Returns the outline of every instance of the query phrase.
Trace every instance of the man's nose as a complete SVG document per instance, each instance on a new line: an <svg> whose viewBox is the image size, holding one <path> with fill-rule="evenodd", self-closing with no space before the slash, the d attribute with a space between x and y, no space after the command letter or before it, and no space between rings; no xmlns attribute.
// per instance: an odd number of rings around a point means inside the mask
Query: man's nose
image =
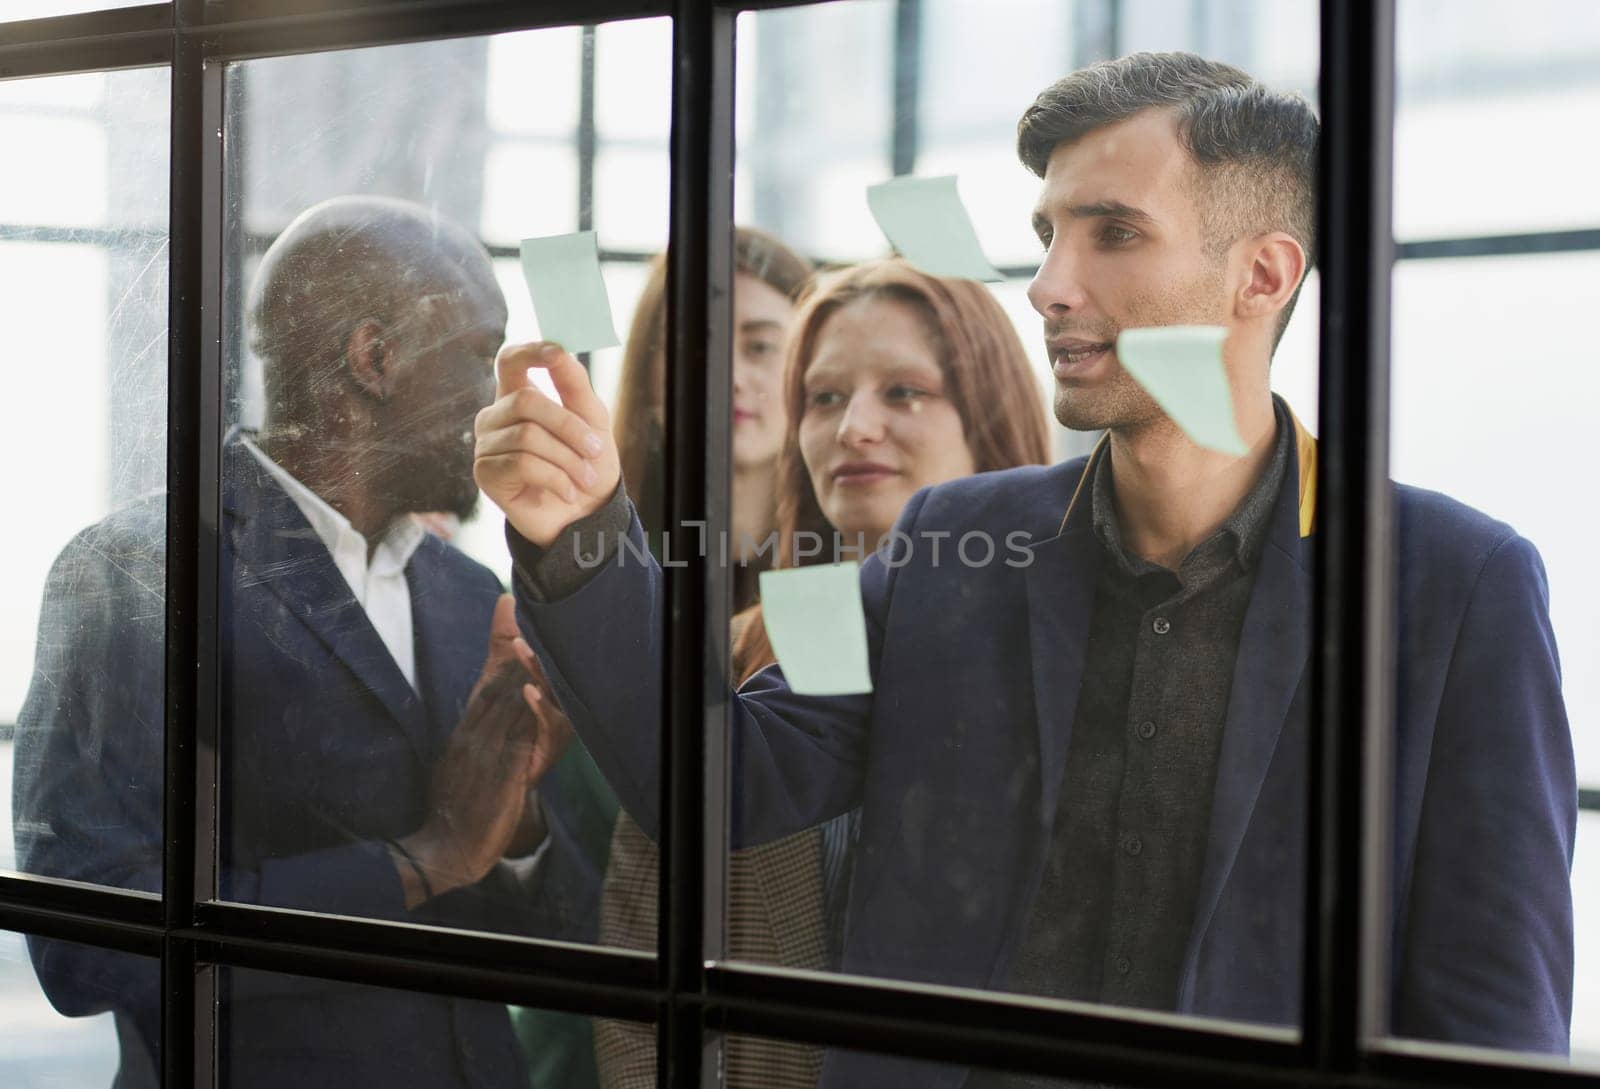
<svg viewBox="0 0 1600 1089"><path fill-rule="evenodd" d="M838 432L838 440L845 445L856 445L881 441L884 436L884 421L882 408L875 396L867 393L859 393L851 396L841 419Z"/></svg>
<svg viewBox="0 0 1600 1089"><path fill-rule="evenodd" d="M1047 251L1044 259L1028 287L1027 294L1032 307L1047 320L1058 318L1082 308L1085 302L1080 263L1072 246L1059 238Z"/></svg>

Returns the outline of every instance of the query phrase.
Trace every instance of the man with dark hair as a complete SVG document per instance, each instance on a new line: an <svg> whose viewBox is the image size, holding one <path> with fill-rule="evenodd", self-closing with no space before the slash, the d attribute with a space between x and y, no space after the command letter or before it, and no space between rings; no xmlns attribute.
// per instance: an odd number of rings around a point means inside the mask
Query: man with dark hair
<svg viewBox="0 0 1600 1089"><path fill-rule="evenodd" d="M825 698L796 695L776 667L754 677L733 699L734 845L769 841L861 805L861 841L842 966L846 972L1031 993L1280 1025L1298 1020L1302 979L1316 442L1269 389L1269 363L1311 259L1316 121L1303 100L1273 93L1236 69L1188 55L1133 55L1075 73L1043 92L1019 124L1019 155L1044 181L1033 219L1045 254L1028 296L1043 318L1062 423L1107 432L1092 454L1058 466L986 474L924 490L906 505L897 530L913 547L862 566L873 693ZM1396 486L1399 610L1389 1028L1403 1036L1560 1053L1567 1047L1572 975L1571 853L1575 822L1575 772L1541 564L1533 547L1509 528L1440 495ZM499 400L479 415L476 478L507 515L522 617L576 727L634 817L653 828L662 586L656 567L619 560L578 575L552 558L602 530L607 546L640 530L620 489L604 413L575 361L552 345L526 345L499 353ZM1117 361L1117 337L1126 328L1194 324L1225 328L1224 366L1246 452L1234 457L1192 442ZM824 1084L953 1086L964 1079L950 1071L842 1051L829 1056ZM941 564L928 540L1023 533L1033 542L1026 566ZM561 392L561 405L526 384L528 366L547 367Z"/></svg>
<svg viewBox="0 0 1600 1089"><path fill-rule="evenodd" d="M248 308L269 402L260 434L231 434L221 453L223 519L218 531L221 689L218 891L223 900L457 927L564 936L570 891L558 887L560 853L535 854L544 836L528 792L564 748L566 721L524 690L511 601L491 572L422 530L411 512L472 510L470 420L490 396L490 363L503 338L506 310L485 249L461 227L422 207L387 199L347 198L319 204L289 225L264 255ZM15 755L17 859L31 873L159 893L163 858L164 497L155 497L83 531L59 557L47 585L34 681L19 719ZM527 1073L504 1006L258 972L227 974L219 1040L226 1082L241 1087L362 1085L526 1089ZM160 1001L156 963L72 943L32 939L29 948L46 995L66 1015L114 1012L122 1050L118 1089L157 1084Z"/></svg>

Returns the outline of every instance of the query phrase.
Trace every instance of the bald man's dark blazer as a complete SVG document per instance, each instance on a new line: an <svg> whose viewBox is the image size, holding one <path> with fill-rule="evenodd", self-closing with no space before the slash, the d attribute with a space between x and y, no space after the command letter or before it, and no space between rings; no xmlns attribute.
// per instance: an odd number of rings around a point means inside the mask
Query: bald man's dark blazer
<svg viewBox="0 0 1600 1089"><path fill-rule="evenodd" d="M531 884L501 866L483 881L408 913L385 839L405 836L422 824L429 777L482 666L499 582L490 571L429 535L406 567L414 619L417 690L408 685L321 543L292 501L238 442L225 448L220 561L223 692L219 812L222 898L283 907L519 933L564 936L563 898L536 865ZM58 558L46 589L34 679L17 727L15 797L19 865L30 872L153 892L160 888L162 849L164 503L157 498L113 516L80 534ZM359 1086L526 1089L525 1069L504 1006L234 970L224 977L223 1061L231 1086L308 1089ZM33 961L51 1003L69 1016L114 1011L123 1045L122 1086L149 1085L159 1024L157 964L62 942L32 940Z"/></svg>
<svg viewBox="0 0 1600 1089"><path fill-rule="evenodd" d="M860 574L874 693L831 699L795 695L776 666L752 678L733 700L733 836L738 844L770 841L862 806L862 824L842 968L854 974L1003 989L1041 877L1061 788L1102 549L1079 491L1085 458L1060 465L983 474L918 492L897 525L917 545L909 562L894 567L873 556ZM1394 1031L1409 1036L1555 1053L1568 1048L1573 956L1569 874L1576 817L1575 771L1542 566L1533 547L1507 527L1440 494L1396 486L1398 573L1397 772L1393 832L1392 973L1388 981ZM1303 432L1274 509L1242 630L1221 746L1201 887L1173 1010L1282 1026L1298 1021L1302 979L1316 444ZM656 825L662 572L626 549L569 595L547 602L532 575L539 553L517 539L519 607L564 706L622 802L649 833ZM953 1086L961 1073L853 1052L832 1052L825 1067L824 1086ZM998 546L994 562L970 568L953 551L967 532L986 532ZM1030 541L1020 559L1004 543L1015 532ZM942 532L942 562L933 563L930 532Z"/></svg>

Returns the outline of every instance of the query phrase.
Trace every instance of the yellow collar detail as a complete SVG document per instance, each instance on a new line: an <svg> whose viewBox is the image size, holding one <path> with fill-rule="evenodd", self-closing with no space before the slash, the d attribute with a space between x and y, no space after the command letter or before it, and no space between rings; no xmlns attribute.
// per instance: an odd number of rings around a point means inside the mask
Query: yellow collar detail
<svg viewBox="0 0 1600 1089"><path fill-rule="evenodd" d="M1304 539L1310 536L1315 526L1318 448L1316 439L1305 427L1291 409L1289 413L1295 432L1298 472L1298 512L1300 537ZM1102 435L1091 452L1058 528L1058 535L1065 531L1068 520L1109 441L1109 432Z"/></svg>

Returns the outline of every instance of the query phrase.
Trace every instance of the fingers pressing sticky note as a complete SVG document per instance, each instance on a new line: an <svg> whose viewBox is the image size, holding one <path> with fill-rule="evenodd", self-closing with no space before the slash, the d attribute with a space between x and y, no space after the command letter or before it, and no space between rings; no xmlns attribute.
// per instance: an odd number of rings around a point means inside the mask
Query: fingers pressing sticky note
<svg viewBox="0 0 1600 1089"><path fill-rule="evenodd" d="M985 255L957 190L955 175L931 177L900 177L867 188L868 205L880 228L899 253L918 268L934 275L985 281L1000 281L1004 279Z"/></svg>
<svg viewBox="0 0 1600 1089"><path fill-rule="evenodd" d="M619 345L600 268L597 241L593 230L570 234L528 239L521 241L521 263L543 339L557 343L573 354Z"/></svg>
<svg viewBox="0 0 1600 1089"><path fill-rule="evenodd" d="M1240 457L1248 450L1237 429L1233 401L1222 358L1222 346L1227 330L1218 326L1168 326L1124 330L1118 338L1115 351L1122 365L1150 394L1163 411L1198 445Z"/></svg>
<svg viewBox="0 0 1600 1089"><path fill-rule="evenodd" d="M854 561L835 565L820 565L761 573L759 583L763 618L767 633L790 689L798 694L825 696L872 692L864 614L859 593L859 564Z"/></svg>

